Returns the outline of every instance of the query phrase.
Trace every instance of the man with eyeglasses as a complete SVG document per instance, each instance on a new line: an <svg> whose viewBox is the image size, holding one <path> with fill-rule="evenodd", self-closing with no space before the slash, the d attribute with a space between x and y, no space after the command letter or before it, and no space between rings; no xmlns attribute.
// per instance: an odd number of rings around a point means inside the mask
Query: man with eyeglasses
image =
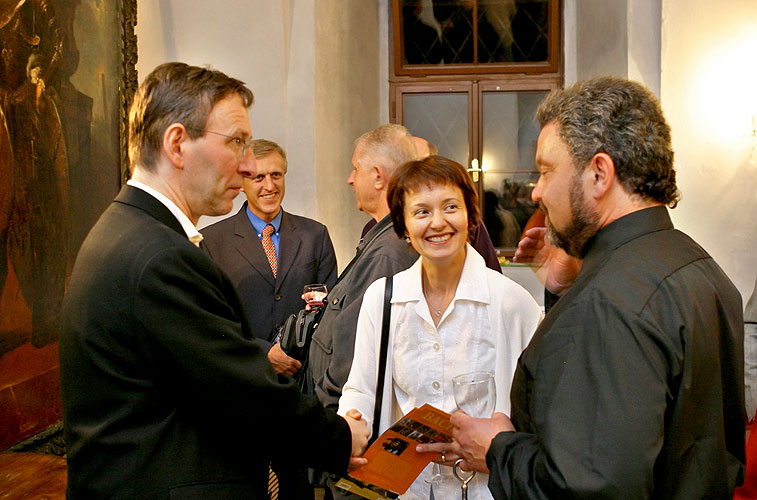
<svg viewBox="0 0 757 500"><path fill-rule="evenodd" d="M315 398L303 396L292 379L275 374L255 338L234 285L227 275L198 247L202 237L195 227L199 216L228 214L245 178L256 176L248 112L254 96L241 82L217 71L169 62L156 68L145 80L136 94L129 116L129 151L132 177L92 229L79 252L64 301L59 351L64 425L68 466L68 499L262 499L267 497L268 463L277 458L345 473L350 465L361 465L365 459L352 458L367 442L367 428L357 413L344 419L323 408ZM270 433L272 422L283 431Z"/></svg>

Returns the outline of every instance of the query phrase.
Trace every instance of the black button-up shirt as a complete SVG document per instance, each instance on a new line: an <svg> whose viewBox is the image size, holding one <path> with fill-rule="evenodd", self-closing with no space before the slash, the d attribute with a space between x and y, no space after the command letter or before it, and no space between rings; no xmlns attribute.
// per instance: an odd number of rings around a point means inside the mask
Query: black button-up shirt
<svg viewBox="0 0 757 500"><path fill-rule="evenodd" d="M695 242L672 226L666 207L658 206L631 213L606 226L594 237L574 286L552 308L519 360L511 394L513 422L518 432L500 433L493 441L486 459L491 472L489 483L495 498L655 498L664 499L731 498L734 486L741 482L744 461L743 326L740 294L713 259Z"/></svg>

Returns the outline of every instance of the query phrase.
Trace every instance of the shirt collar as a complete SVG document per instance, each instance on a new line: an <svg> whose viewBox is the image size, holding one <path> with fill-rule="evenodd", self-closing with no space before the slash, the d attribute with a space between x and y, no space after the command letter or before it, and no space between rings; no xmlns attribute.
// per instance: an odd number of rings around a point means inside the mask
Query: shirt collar
<svg viewBox="0 0 757 500"><path fill-rule="evenodd" d="M127 181L127 185L143 190L158 200L176 217L187 237L194 245L198 247L203 238L201 234L185 213L170 199L155 189L136 180L131 179Z"/></svg>
<svg viewBox="0 0 757 500"><path fill-rule="evenodd" d="M279 233L282 217L283 210L280 208L278 213L271 222L267 222L262 219L256 215L251 211L249 207L248 202L245 202L245 211L255 231L259 236L262 232L266 225L270 224L274 226L275 233L278 234Z"/></svg>
<svg viewBox="0 0 757 500"><path fill-rule="evenodd" d="M367 243L371 241L380 234L384 232L388 229L393 231L393 226L390 213L383 218L368 231L361 239L359 243L358 248L364 247Z"/></svg>
<svg viewBox="0 0 757 500"><path fill-rule="evenodd" d="M453 301L460 300L469 300L489 304L490 300L489 287L484 285L488 282L486 277L487 269L483 257L468 243L466 243L466 255L463 268ZM422 299L422 256L406 271L401 274L406 276L407 281L403 281L400 286L395 286L392 299L392 303L419 301Z"/></svg>
<svg viewBox="0 0 757 500"><path fill-rule="evenodd" d="M589 240L581 274L584 274L584 269L591 269L595 264L604 260L604 256L630 241L646 234L664 230L670 230L674 228L666 206L659 205L636 211L619 218L601 229Z"/></svg>

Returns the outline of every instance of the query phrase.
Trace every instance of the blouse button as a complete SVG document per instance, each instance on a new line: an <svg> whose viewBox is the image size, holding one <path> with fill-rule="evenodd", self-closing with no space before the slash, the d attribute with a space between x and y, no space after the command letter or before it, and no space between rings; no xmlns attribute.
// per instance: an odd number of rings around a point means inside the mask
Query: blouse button
<svg viewBox="0 0 757 500"><path fill-rule="evenodd" d="M432 384L432 387L436 390L438 390L440 387L440 383L438 381L434 381Z"/></svg>
<svg viewBox="0 0 757 500"><path fill-rule="evenodd" d="M438 343L434 343L433 347L434 351L437 351L437 353L440 349L440 344Z"/></svg>

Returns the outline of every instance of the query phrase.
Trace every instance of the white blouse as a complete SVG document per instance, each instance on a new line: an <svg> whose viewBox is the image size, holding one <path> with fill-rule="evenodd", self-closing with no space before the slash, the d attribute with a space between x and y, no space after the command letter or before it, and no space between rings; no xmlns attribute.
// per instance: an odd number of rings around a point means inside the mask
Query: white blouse
<svg viewBox="0 0 757 500"><path fill-rule="evenodd" d="M518 357L529 341L541 318L540 308L527 291L501 274L487 268L482 257L468 244L465 262L456 294L436 327L433 322L422 291L421 258L410 268L394 276L390 328L390 347L387 358L386 377L380 424L381 433L415 407L428 403L450 413L456 410L452 386L452 377L474 371L492 371L495 375L497 403L494 410L509 414L509 392ZM373 418L385 279L381 277L366 290L358 321L353 365L339 402L339 414L344 415L350 408L358 408L371 426ZM460 483L452 473L452 468L442 466L442 480L433 487L436 499L460 498ZM429 478L432 468L431 463L401 498L425 500L429 499L429 485L423 480ZM488 475L478 474L470 484L468 494L471 499L492 499L487 486Z"/></svg>

